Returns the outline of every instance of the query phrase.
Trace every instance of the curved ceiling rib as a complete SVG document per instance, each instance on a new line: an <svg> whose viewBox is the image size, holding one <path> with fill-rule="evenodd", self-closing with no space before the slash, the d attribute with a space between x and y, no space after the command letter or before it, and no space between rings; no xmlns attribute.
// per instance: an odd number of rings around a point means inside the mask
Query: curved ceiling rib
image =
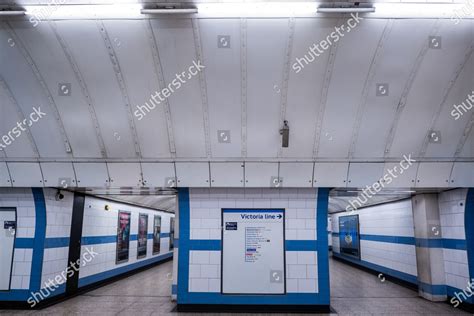
<svg viewBox="0 0 474 316"><path fill-rule="evenodd" d="M361 99L358 106L356 119L354 123L353 131L351 137L350 147L348 155L349 158L353 158L354 153L357 140L358 140L361 123L366 110L368 97L369 92L373 86L374 82L374 78L376 73L376 69L380 61L385 44L388 38L393 26L393 19L388 19L383 31L378 44L371 63L367 76L361 97Z"/></svg>
<svg viewBox="0 0 474 316"><path fill-rule="evenodd" d="M53 113L62 139L64 143L66 153L70 156L72 156L72 149L67 135L57 106L47 85L38 68L32 58L26 47L9 22L4 22L5 28L11 37L18 46L21 53L24 58L27 62L29 66L34 74L36 79L40 85L42 89L44 94L47 98L49 103L50 109Z"/></svg>
<svg viewBox="0 0 474 316"><path fill-rule="evenodd" d="M391 149L399 123L403 111L404 111L407 101L408 95L411 90L416 77L425 56L429 48L429 44L427 40L421 50L416 60L412 70L408 79L406 83L397 108L395 118L392 123L385 147L385 158L390 156ZM429 34L437 34L440 26L440 21L436 20Z"/></svg>
<svg viewBox="0 0 474 316"><path fill-rule="evenodd" d="M157 46L156 42L156 38L151 24L151 20L147 20L145 28L146 28L148 40L149 42L153 58L154 70L157 77L159 83L159 87L163 88L166 86L159 52ZM170 152L173 157L176 157L176 149L170 109L168 99L164 99L162 103L163 105L164 113L166 121L167 130L169 147Z"/></svg>
<svg viewBox="0 0 474 316"><path fill-rule="evenodd" d="M241 126L241 155L243 158L247 157L247 19L240 19L240 51L241 73Z"/></svg>
<svg viewBox="0 0 474 316"><path fill-rule="evenodd" d="M116 77L118 83L120 88L121 94L125 104L127 116L134 144L135 152L138 157L141 158L141 153L139 141L135 124L132 112L130 99L128 94L125 80L123 76L119 61L115 51L111 43L110 38L107 31L103 21L97 21L97 26L103 39L104 43L109 55L111 64L112 64Z"/></svg>
<svg viewBox="0 0 474 316"><path fill-rule="evenodd" d="M91 119L93 123L97 140L100 147L100 151L103 158L107 158L107 154L105 144L102 135L97 117L94 106L94 103L89 92L86 81L83 77L81 72L66 42L62 38L58 32L56 22L50 20L49 25L62 49L78 82L81 87L82 93L86 100Z"/></svg>

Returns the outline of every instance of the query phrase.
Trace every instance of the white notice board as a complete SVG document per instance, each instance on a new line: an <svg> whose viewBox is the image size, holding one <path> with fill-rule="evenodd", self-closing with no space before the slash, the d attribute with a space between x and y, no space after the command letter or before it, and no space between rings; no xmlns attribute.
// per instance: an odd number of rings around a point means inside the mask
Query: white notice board
<svg viewBox="0 0 474 316"><path fill-rule="evenodd" d="M284 209L222 209L223 233L222 270L222 294L285 294L284 225Z"/></svg>

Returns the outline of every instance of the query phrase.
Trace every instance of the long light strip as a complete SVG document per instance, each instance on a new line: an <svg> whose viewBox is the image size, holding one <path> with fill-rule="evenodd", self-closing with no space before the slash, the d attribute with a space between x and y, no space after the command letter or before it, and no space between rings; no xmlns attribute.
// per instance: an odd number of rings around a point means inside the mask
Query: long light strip
<svg viewBox="0 0 474 316"><path fill-rule="evenodd" d="M25 6L27 15L33 15L42 20L53 19L121 19L125 18L142 19L154 14L166 15L193 14L198 18L234 18L247 17L251 18L282 17L333 17L334 13L345 14L356 12L363 14L364 18L441 18L452 19L458 15L465 19L474 19L474 11L471 6L473 0L463 3L439 3L435 4L425 3L375 3L370 7L329 8L322 3L310 2L234 2L196 3L197 11L193 8L176 8L160 9L143 8L141 4L91 5L35 5ZM16 11L0 11L0 15L9 15L16 14ZM18 11L18 16L26 13Z"/></svg>
<svg viewBox="0 0 474 316"><path fill-rule="evenodd" d="M9 11L5 10L6 11L0 11L0 16L21 16L26 14L26 11L22 10L13 10Z"/></svg>

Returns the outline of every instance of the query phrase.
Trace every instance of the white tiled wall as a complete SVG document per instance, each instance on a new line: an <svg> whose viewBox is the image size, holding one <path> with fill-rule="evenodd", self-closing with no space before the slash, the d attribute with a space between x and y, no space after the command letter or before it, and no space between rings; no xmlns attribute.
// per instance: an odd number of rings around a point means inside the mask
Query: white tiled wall
<svg viewBox="0 0 474 316"><path fill-rule="evenodd" d="M448 239L465 239L464 214L466 203L467 189L458 189L440 193L438 197L442 237ZM466 250L447 249L443 249L445 268L446 282L448 286L454 287L460 289L465 289L469 280L469 272L467 254Z"/></svg>
<svg viewBox="0 0 474 316"><path fill-rule="evenodd" d="M209 189L199 189L191 188L190 193L190 238L204 240L221 240L221 218L222 208L285 208L285 230L286 240L316 240L316 211L317 189L253 189L227 189L223 188ZM221 251L196 251L192 250L189 256L189 292L220 292L221 275ZM318 293L317 252L305 251L286 251L286 265L287 292L300 293Z"/></svg>
<svg viewBox="0 0 474 316"><path fill-rule="evenodd" d="M46 188L44 192L46 208L47 223L46 232L46 238L69 238L70 236L74 195L73 193L65 191L61 191L65 198L56 201L57 190ZM41 280L42 288L46 287L45 283L52 281L59 275L64 275L68 265L68 247L63 247L59 248L55 248L45 249L43 259L42 282ZM65 280L62 276L60 282L53 282L53 284L58 285L63 284Z"/></svg>
<svg viewBox="0 0 474 316"><path fill-rule="evenodd" d="M189 292L220 292L221 276L221 251L190 251L189 262L190 260L189 269Z"/></svg>
<svg viewBox="0 0 474 316"><path fill-rule="evenodd" d="M0 188L0 207L13 207L17 209L17 223L16 238L33 238L35 233L35 207L33 195L31 189L25 188ZM15 249L14 252L11 283L11 289L29 289L32 259L32 249Z"/></svg>
<svg viewBox="0 0 474 316"><path fill-rule="evenodd" d="M309 251L286 251L286 287L288 293L318 293L318 275L317 256L317 252Z"/></svg>
<svg viewBox="0 0 474 316"><path fill-rule="evenodd" d="M190 228L190 239L221 240L221 208L284 208L286 217L285 232L287 240L316 240L316 207L317 189L227 189L223 188L209 189L190 189L190 215L191 219Z"/></svg>
<svg viewBox="0 0 474 316"><path fill-rule="evenodd" d="M332 232L339 232L339 217L351 214L359 214L360 234L374 235L393 236L414 237L414 230L411 199L402 201L365 208L359 211L338 213L332 216ZM360 248L361 250L361 260L416 276L417 274L416 253L414 245L398 244L365 240L361 240ZM334 253L340 253L339 236L333 236L332 240Z"/></svg>
<svg viewBox="0 0 474 316"><path fill-rule="evenodd" d="M136 235L138 232L138 220L139 214L148 214L148 234L153 233L153 221L154 215L161 215L161 233L169 233L170 218L175 216L173 214L145 209L120 203L108 201L91 197L86 197L85 202L83 229L83 237L102 236L116 236L117 232L118 214L119 211L126 211L131 212L131 235ZM104 272L158 256L169 252L169 237L160 239L160 253L152 256L152 250L153 244L152 239L148 239L147 244L147 256L143 258L137 259L137 241L130 240L129 259L127 262L116 264L116 242L92 245L83 245L81 251L81 259L87 248L98 253L93 260L81 268L79 277L81 278ZM109 205L110 209L106 212L105 205Z"/></svg>

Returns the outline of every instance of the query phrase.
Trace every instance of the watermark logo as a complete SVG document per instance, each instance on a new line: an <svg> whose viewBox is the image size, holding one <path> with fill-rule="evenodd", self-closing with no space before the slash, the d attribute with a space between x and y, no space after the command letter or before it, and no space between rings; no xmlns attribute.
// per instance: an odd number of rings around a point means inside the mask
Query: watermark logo
<svg viewBox="0 0 474 316"><path fill-rule="evenodd" d="M389 84L387 83L378 83L376 86L376 96L388 96L389 92Z"/></svg>
<svg viewBox="0 0 474 316"><path fill-rule="evenodd" d="M71 84L69 83L59 83L58 86L58 95L61 96L70 96L71 94Z"/></svg>
<svg viewBox="0 0 474 316"><path fill-rule="evenodd" d="M429 36L429 48L432 49L441 49L442 47L441 42L442 44L442 40L440 36Z"/></svg>
<svg viewBox="0 0 474 316"><path fill-rule="evenodd" d="M200 60L196 61L193 61L193 65L189 66L187 73L184 70L181 74L176 74L174 79L168 85L160 91L156 91L151 95L149 100L144 104L140 106L136 106L137 110L135 110L134 114L138 120L142 120L150 111L154 109L160 104L171 96L172 93L181 88L182 85L195 76L205 68L205 66L201 64Z"/></svg>
<svg viewBox="0 0 474 316"><path fill-rule="evenodd" d="M61 5L65 4L67 0L51 0L47 5L36 8L32 10L29 14L30 16L29 21L33 26L34 27L38 26L40 22L49 18L54 12L58 10Z"/></svg>
<svg viewBox="0 0 474 316"><path fill-rule="evenodd" d="M26 131L26 126L30 127L40 119L47 115L41 111L40 107L37 108L33 107L33 112L29 116L29 120L25 119L21 122L17 122L16 126L12 128L9 132L1 137L0 142L0 151L4 149L11 144L18 138L21 136L23 131Z"/></svg>
<svg viewBox="0 0 474 316"><path fill-rule="evenodd" d="M463 290L460 292L456 292L450 301L454 308L458 307L461 303L465 301L474 294L473 292L474 288L474 278L469 282L468 280L468 285L465 290Z"/></svg>
<svg viewBox="0 0 474 316"><path fill-rule="evenodd" d="M353 29L358 26L360 22L363 18L359 17L358 13L356 14L352 13L350 19L344 24L340 26L336 26L334 31L329 34L326 38L317 43L313 43L313 45L308 48L307 54L300 58L296 58L296 62L292 66L293 70L297 73L301 72L305 66L313 62L316 58L320 56L326 51L335 43L336 43L343 37Z"/></svg>
<svg viewBox="0 0 474 316"><path fill-rule="evenodd" d="M467 2L459 9L453 11L453 16L452 14L451 19L456 25L458 24L465 18L474 14L474 0L467 0Z"/></svg>
<svg viewBox="0 0 474 316"><path fill-rule="evenodd" d="M228 35L218 35L217 38L217 44L218 48L230 48L230 36Z"/></svg>
<svg viewBox="0 0 474 316"><path fill-rule="evenodd" d="M395 179L416 162L416 160L411 158L411 154L407 155L409 156L404 155L403 157L404 159L399 163L400 169L398 166L388 169L386 174L376 182L370 186L366 186L366 187L358 197L349 201L349 205L345 208L347 212L353 212L359 208L365 205L369 200L371 198L378 193L387 185L393 182Z"/></svg>
<svg viewBox="0 0 474 316"><path fill-rule="evenodd" d="M230 130L218 130L217 132L218 142L221 143L231 143L231 137Z"/></svg>
<svg viewBox="0 0 474 316"><path fill-rule="evenodd" d="M72 277L76 273L78 273L81 266L84 266L93 260L98 253L94 252L93 248L90 249L86 247L81 259L79 259L75 262L70 262L69 266L63 271L55 276L53 280L49 279L44 283L45 287L35 292L31 292L31 294L27 301L31 308L35 307L39 302L49 297L58 287L66 282L68 277Z"/></svg>
<svg viewBox="0 0 474 316"><path fill-rule="evenodd" d="M474 90L473 90L462 103L457 105L453 105L454 109L451 111L451 115L456 121L460 118L466 113L472 109L474 105Z"/></svg>

